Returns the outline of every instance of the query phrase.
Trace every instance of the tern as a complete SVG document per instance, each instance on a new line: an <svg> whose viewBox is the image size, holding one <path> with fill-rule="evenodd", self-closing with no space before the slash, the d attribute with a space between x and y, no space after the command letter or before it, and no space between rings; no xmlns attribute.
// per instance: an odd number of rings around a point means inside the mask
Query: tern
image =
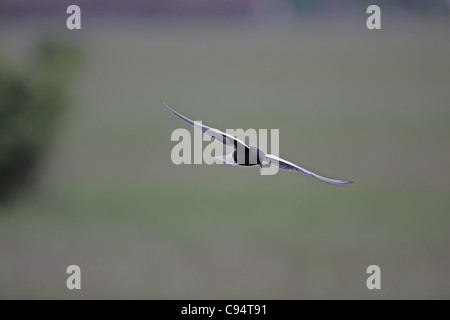
<svg viewBox="0 0 450 320"><path fill-rule="evenodd" d="M331 179L318 175L295 164L271 154L266 154L259 148L247 145L239 139L217 129L196 122L182 115L163 102L164 106L168 108L173 114L188 124L201 131L205 134L223 143L223 144L234 148L234 150L231 154L215 157L218 159L227 164L234 166L238 165L243 166L248 166L259 165L262 167L264 161L281 169L300 172L326 182L337 185L347 185L353 183L353 181Z"/></svg>

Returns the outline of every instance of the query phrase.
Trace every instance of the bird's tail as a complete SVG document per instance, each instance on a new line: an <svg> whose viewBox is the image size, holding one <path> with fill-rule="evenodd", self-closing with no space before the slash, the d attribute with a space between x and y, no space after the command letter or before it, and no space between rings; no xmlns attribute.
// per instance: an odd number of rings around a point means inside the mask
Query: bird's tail
<svg viewBox="0 0 450 320"><path fill-rule="evenodd" d="M214 158L218 159L223 162L230 165L235 166L237 165L235 161L234 160L233 153L232 153L228 155L217 156Z"/></svg>

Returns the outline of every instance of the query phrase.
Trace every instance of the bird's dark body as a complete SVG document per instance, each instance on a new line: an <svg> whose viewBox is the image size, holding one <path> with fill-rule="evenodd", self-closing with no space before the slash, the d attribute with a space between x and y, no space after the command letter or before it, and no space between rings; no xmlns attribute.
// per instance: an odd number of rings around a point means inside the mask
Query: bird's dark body
<svg viewBox="0 0 450 320"><path fill-rule="evenodd" d="M250 149L248 148L237 148L233 153L232 155L235 162L237 164L241 166L249 166L260 165L260 167L262 163L262 159L260 159L259 154L259 150L260 149L256 148L258 151L256 154L256 158L255 156L251 157L250 154ZM240 151L238 154L238 150Z"/></svg>

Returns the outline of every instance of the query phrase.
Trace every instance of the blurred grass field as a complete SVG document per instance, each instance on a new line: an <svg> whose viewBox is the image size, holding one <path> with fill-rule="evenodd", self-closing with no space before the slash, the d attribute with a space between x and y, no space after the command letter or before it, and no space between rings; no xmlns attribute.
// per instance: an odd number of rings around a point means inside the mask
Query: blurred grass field
<svg viewBox="0 0 450 320"><path fill-rule="evenodd" d="M45 162L38 185L20 201L0 207L0 298L85 298L222 299L261 298L272 299L331 298L450 298L450 192L450 61L449 20L445 18L395 19L389 16L380 32L368 32L363 21L307 21L278 29L235 22L164 22L127 24L122 21L88 22L74 38L83 44L86 57L71 95L72 103L54 147ZM185 115L217 128L280 128L280 156L327 177L355 180L355 185L344 187L329 185L300 174L280 171L276 176L261 176L257 168L234 168L223 165L172 165L170 158L172 130L188 127L162 107L161 99ZM5 21L0 23L0 54L19 65L26 61L29 50L40 34L55 25L36 21L25 23ZM374 263L382 267L382 291L369 291L366 287L366 267ZM82 291L66 290L66 266L77 263L82 269ZM68 30L62 34L66 39L73 36Z"/></svg>

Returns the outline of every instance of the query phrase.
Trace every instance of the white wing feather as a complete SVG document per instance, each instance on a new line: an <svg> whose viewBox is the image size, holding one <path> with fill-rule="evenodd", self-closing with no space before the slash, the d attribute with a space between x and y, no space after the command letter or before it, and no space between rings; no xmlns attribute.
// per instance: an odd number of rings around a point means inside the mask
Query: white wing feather
<svg viewBox="0 0 450 320"><path fill-rule="evenodd" d="M295 171L297 171L321 180L332 184L343 185L354 183L352 181L342 180L338 180L326 178L303 168L288 161L271 154L266 154L265 157L265 161L267 161L274 165L278 166L281 169Z"/></svg>
<svg viewBox="0 0 450 320"><path fill-rule="evenodd" d="M213 128L207 126L194 121L182 115L171 108L167 104L163 102L164 105L176 116L185 122L196 128L200 130L205 134L210 136L214 139L216 139L224 144L234 148L250 148L239 139L217 129Z"/></svg>

